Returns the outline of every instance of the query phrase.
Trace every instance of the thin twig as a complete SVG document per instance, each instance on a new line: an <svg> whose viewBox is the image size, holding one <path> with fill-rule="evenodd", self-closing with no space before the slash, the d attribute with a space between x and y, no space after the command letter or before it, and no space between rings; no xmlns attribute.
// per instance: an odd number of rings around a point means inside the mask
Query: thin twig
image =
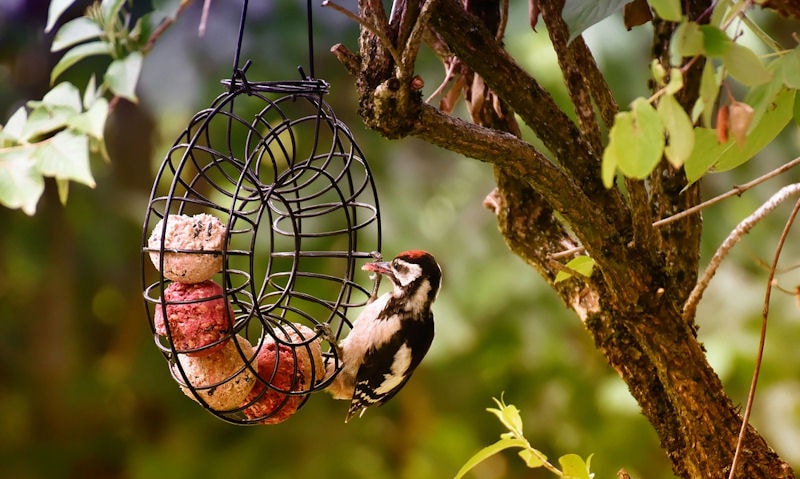
<svg viewBox="0 0 800 479"><path fill-rule="evenodd" d="M174 24L180 14L188 8L192 4L194 0L182 0L177 8L175 13L170 17L165 18L154 30L150 36L146 45L142 50L142 53L146 53L150 51L161 36L168 28Z"/></svg>
<svg viewBox="0 0 800 479"><path fill-rule="evenodd" d="M776 272L778 261L790 229L794 222L797 215L800 211L800 201L797 201L785 225L777 245L773 261L770 268L764 302L758 350L749 392L735 451L730 468L728 479L733 479L734 475L741 452L748 423L754 401L755 392L762 363L766 334L770 300L774 277Z"/></svg>
<svg viewBox="0 0 800 479"><path fill-rule="evenodd" d="M210 9L211 0L204 0L202 11L200 24L198 26L198 34L201 38L204 36L206 29L208 17Z"/></svg>
<svg viewBox="0 0 800 479"><path fill-rule="evenodd" d="M433 99L443 92L452 79L456 77L454 72L460 63L456 57L451 57L452 61L447 66L444 79L434 92L426 99L426 103L430 103Z"/></svg>
<svg viewBox="0 0 800 479"><path fill-rule="evenodd" d="M742 185L735 186L730 190L726 192L676 214L659 220L652 223L653 227L657 228L681 219L690 215L698 213L706 208L733 196L739 196L746 191L774 177L779 175L800 164L800 156L780 167ZM551 254L549 258L556 259L581 253L585 250L581 245L577 247Z"/></svg>
<svg viewBox="0 0 800 479"><path fill-rule="evenodd" d="M377 37L381 43L389 52L396 64L399 64L400 59L400 55L386 34L386 32L366 19L335 3L329 0L324 0L321 5L324 7L329 7L344 15L354 21Z"/></svg>
<svg viewBox="0 0 800 479"><path fill-rule="evenodd" d="M582 253L586 250L583 246L576 246L559 252L548 255L548 259L559 259Z"/></svg>
<svg viewBox="0 0 800 479"><path fill-rule="evenodd" d="M434 6L438 0L427 0L423 5L402 52L400 67L401 79L406 78L410 78L414 70L414 66L423 36L424 32L428 25L428 21L434 10Z"/></svg>
<svg viewBox="0 0 800 479"><path fill-rule="evenodd" d="M732 196L741 196L742 193L766 181L787 171L800 163L800 157L793 160L774 170L753 180L742 185L734 186L733 189L674 215L664 218L653 223L653 227L659 227L696 213L708 207Z"/></svg>
<svg viewBox="0 0 800 479"><path fill-rule="evenodd" d="M500 23L498 27L496 35L496 39L498 42L502 42L504 37L508 21L509 9L509 0L501 0L501 9Z"/></svg>
<svg viewBox="0 0 800 479"><path fill-rule="evenodd" d="M796 183L784 187L775 194L752 214L740 222L724 241L714 254L700 279L693 289L684 305L684 318L688 320L694 316L697 305L709 283L724 258L734 245L760 221L785 200L800 193L800 184Z"/></svg>

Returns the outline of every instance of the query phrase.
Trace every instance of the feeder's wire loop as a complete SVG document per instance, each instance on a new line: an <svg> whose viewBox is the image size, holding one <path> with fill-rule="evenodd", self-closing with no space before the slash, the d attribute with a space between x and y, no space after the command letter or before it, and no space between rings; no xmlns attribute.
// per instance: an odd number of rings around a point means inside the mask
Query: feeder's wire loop
<svg viewBox="0 0 800 479"><path fill-rule="evenodd" d="M169 372L185 393L218 418L234 424L272 423L284 408L299 408L315 393L327 387L343 365L337 345L352 328L350 312L367 304L376 287L358 267L379 257L381 246L380 209L371 171L351 132L323 99L331 85L314 77L311 11L309 1L309 77L300 66L300 81L252 81L246 77L252 61L239 65L248 2L244 0L232 75L221 82L225 91L194 116L167 152L155 178L142 230L142 291L154 342L169 364ZM179 216L197 217L201 213L216 217L225 228L223 245L209 249L168 243L170 224L180 221ZM176 259L193 263L221 259L219 269L211 278L223 292L204 297L172 297L172 290L197 286L176 284L180 278L164 276ZM203 310L211 302L222 303L217 335L200 343L184 341L185 332L173 316ZM227 359L225 374L215 376L197 366L218 358ZM272 352L272 363L261 361L261 355Z"/></svg>

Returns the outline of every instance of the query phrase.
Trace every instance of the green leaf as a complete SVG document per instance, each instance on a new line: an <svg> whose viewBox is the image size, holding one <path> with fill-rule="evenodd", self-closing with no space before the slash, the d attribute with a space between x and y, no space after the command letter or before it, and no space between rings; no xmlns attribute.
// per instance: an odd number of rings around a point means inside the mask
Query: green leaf
<svg viewBox="0 0 800 479"><path fill-rule="evenodd" d="M585 30L593 25L610 16L623 8L623 6L631 0L614 0L596 1L574 0L566 0L562 10L562 16L568 27L570 32L569 42L576 38Z"/></svg>
<svg viewBox="0 0 800 479"><path fill-rule="evenodd" d="M771 63L770 67L774 66L776 75L780 75L785 86L789 88L800 89L800 47L797 47L788 53L782 56Z"/></svg>
<svg viewBox="0 0 800 479"><path fill-rule="evenodd" d="M538 468L544 466L544 462L548 458L538 450L530 449L525 449L521 450L518 454L525 462L527 467L532 468Z"/></svg>
<svg viewBox="0 0 800 479"><path fill-rule="evenodd" d="M673 40L677 53L682 57L690 57L705 54L704 41L704 36L698 23L686 21L678 25L673 35Z"/></svg>
<svg viewBox="0 0 800 479"><path fill-rule="evenodd" d="M752 122L753 127L758 123L767 110L773 108L774 100L784 87L782 77L777 70L780 69L780 65L774 65L774 63L769 65L774 74L771 81L751 88L744 99L744 101L753 107L754 111Z"/></svg>
<svg viewBox="0 0 800 479"><path fill-rule="evenodd" d="M67 126L77 131L88 135L96 139L102 139L105 125L109 110L108 101L103 98L98 98L87 111L81 114L70 117L67 122Z"/></svg>
<svg viewBox="0 0 800 479"><path fill-rule="evenodd" d="M707 128L695 128L695 148L684 166L687 178L690 182L694 182L712 169L716 171L725 171L736 167L744 163L758 153L775 138L791 119L795 97L795 90L783 89L770 103L760 120L752 127L744 145L740 146L732 139L723 144L718 143L715 130Z"/></svg>
<svg viewBox="0 0 800 479"><path fill-rule="evenodd" d="M55 52L86 41L91 39L100 37L104 32L97 23L86 17L78 17L64 24L56 33L51 46L51 51Z"/></svg>
<svg viewBox="0 0 800 479"><path fill-rule="evenodd" d="M97 41L78 45L67 51L53 68L51 72L51 83L54 83L57 78L65 71L81 60L90 56L101 55L110 55L112 51L110 44L102 41Z"/></svg>
<svg viewBox="0 0 800 479"><path fill-rule="evenodd" d="M24 142L33 142L38 141L49 134L66 126L70 118L76 115L75 111L69 108L58 106L49 107L45 106L41 106L32 110L29 115L21 136L20 140Z"/></svg>
<svg viewBox="0 0 800 479"><path fill-rule="evenodd" d="M682 13L680 0L649 0L649 4L655 12L657 16L665 20L675 22L680 22L682 18Z"/></svg>
<svg viewBox="0 0 800 479"><path fill-rule="evenodd" d="M711 61L706 61L701 77L700 90L700 97L698 101L702 101L703 115L703 124L708 127L711 127L714 108L719 91L722 77L718 76Z"/></svg>
<svg viewBox="0 0 800 479"><path fill-rule="evenodd" d="M23 131L27 122L27 109L23 106L17 109L11 116L4 127L0 131L0 147L5 146L10 146L14 144L19 144L22 140Z"/></svg>
<svg viewBox="0 0 800 479"><path fill-rule="evenodd" d="M588 278L591 276L595 262L590 256L579 256L569 261L565 266L570 269ZM565 270L561 270L557 274L554 280L554 284L560 282L572 277L571 273Z"/></svg>
<svg viewBox="0 0 800 479"><path fill-rule="evenodd" d="M84 109L90 108L93 103L98 99L102 97L102 93L97 89L96 82L96 78L94 74L93 74L88 81L84 92L82 101Z"/></svg>
<svg viewBox="0 0 800 479"><path fill-rule="evenodd" d="M712 57L720 57L725 54L733 43L724 31L713 25L701 25L700 29L703 35L703 44L706 55Z"/></svg>
<svg viewBox="0 0 800 479"><path fill-rule="evenodd" d="M41 100L41 104L66 107L78 112L82 110L82 104L79 89L71 83L67 82L61 82L48 91ZM28 103L29 106L34 107L40 103L33 101Z"/></svg>
<svg viewBox="0 0 800 479"><path fill-rule="evenodd" d="M748 48L736 43L732 43L723 55L723 61L726 69L732 77L744 85L749 86L759 85L768 82L772 77L772 73L768 71L755 53Z"/></svg>
<svg viewBox="0 0 800 479"><path fill-rule="evenodd" d="M135 93L135 89L140 75L142 65L143 57L140 52L132 52L125 58L113 61L110 65L105 75L105 81L111 91L117 95L136 103L138 100Z"/></svg>
<svg viewBox="0 0 800 479"><path fill-rule="evenodd" d="M519 439L500 439L500 440L480 450L468 460L456 474L454 479L459 479L481 462L490 457L506 449L515 447L526 448L528 445L526 441Z"/></svg>
<svg viewBox="0 0 800 479"><path fill-rule="evenodd" d="M50 32L64 12L76 1L74 0L51 0L48 10L47 22L46 23L45 32Z"/></svg>
<svg viewBox="0 0 800 479"><path fill-rule="evenodd" d="M79 90L69 82L62 82L48 92L41 101L29 101L27 105L31 109L20 137L21 141L33 141L52 132L65 127L71 118L81 113L82 105Z"/></svg>
<svg viewBox="0 0 800 479"><path fill-rule="evenodd" d="M153 15L151 11L139 18L133 28L130 32L129 37L132 43L132 50L140 50L144 49L150 39L153 29Z"/></svg>
<svg viewBox="0 0 800 479"><path fill-rule="evenodd" d="M561 465L562 473L562 479L592 479L592 474L590 473L589 466L591 456L585 461L579 456L575 454L567 454L559 458L559 464Z"/></svg>
<svg viewBox="0 0 800 479"><path fill-rule="evenodd" d="M31 215L35 213L37 203L44 190L44 181L35 164L31 159L29 153L32 148L33 147L12 148L0 150L0 203L9 208L21 208L26 214Z"/></svg>
<svg viewBox="0 0 800 479"><path fill-rule="evenodd" d="M67 179L76 181L91 187L96 186L89 167L89 158L88 139L85 135L69 130L65 130L55 135L50 139L41 143L39 147L32 150L32 158L36 161L39 171L46 176L50 176L60 179Z"/></svg>
<svg viewBox="0 0 800 479"><path fill-rule="evenodd" d="M609 143L603 154L603 162L610 161L614 162L622 173L627 177L641 179L645 178L659 162L663 154L665 141L663 127L656 111L646 99L639 97L632 104L632 111L618 113L609 134Z"/></svg>
<svg viewBox="0 0 800 479"><path fill-rule="evenodd" d="M793 117L796 125L800 127L800 95L796 95L795 98L793 110Z"/></svg>
<svg viewBox="0 0 800 479"><path fill-rule="evenodd" d="M694 146L694 137L693 126L689 116L673 96L668 94L661 97L657 108L657 112L666 131L668 138L668 143L664 151L665 155L672 166L679 169L690 156Z"/></svg>
<svg viewBox="0 0 800 479"><path fill-rule="evenodd" d="M124 4L128 0L102 0L101 7L103 15L106 19L118 16Z"/></svg>
<svg viewBox="0 0 800 479"><path fill-rule="evenodd" d="M69 187L69 180L62 178L56 178L55 180L60 201L62 205L66 205L68 199Z"/></svg>

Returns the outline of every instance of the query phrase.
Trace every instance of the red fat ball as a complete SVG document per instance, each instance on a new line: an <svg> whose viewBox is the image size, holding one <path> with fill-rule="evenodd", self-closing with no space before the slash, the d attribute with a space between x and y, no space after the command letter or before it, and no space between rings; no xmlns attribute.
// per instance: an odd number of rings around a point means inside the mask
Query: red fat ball
<svg viewBox="0 0 800 479"><path fill-rule="evenodd" d="M224 338L231 336L229 318L233 319L233 312L225 297L222 288L211 280L193 284L173 282L165 289L163 298L165 302L169 328L173 344L178 352L184 352L188 356L202 357L220 349L224 346ZM157 334L167 335L167 330L163 317L163 308L161 304L156 304L154 322ZM205 349L194 350L215 344Z"/></svg>
<svg viewBox="0 0 800 479"><path fill-rule="evenodd" d="M307 381L301 365L297 363L291 347L270 342L266 342L261 345L257 358L257 369L259 378L274 387L283 391L301 391L305 389ZM257 419L260 424L276 424L284 421L294 414L304 399L303 395L290 395L265 386L263 382L257 380L255 385L246 398L243 404L247 405L256 401L242 412L250 419Z"/></svg>

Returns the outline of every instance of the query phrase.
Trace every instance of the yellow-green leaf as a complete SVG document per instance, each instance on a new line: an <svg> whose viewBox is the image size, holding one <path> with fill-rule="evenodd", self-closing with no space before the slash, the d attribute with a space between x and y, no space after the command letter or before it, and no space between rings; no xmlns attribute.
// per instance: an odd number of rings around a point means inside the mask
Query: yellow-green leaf
<svg viewBox="0 0 800 479"><path fill-rule="evenodd" d="M703 37L703 45L706 55L712 57L721 57L727 52L733 43L724 31L713 25L703 25L699 27Z"/></svg>
<svg viewBox="0 0 800 479"><path fill-rule="evenodd" d="M700 99L697 101L702 101L703 113L703 124L707 127L711 127L714 108L719 91L721 82L721 78L717 74L711 61L706 61L701 77L700 90Z"/></svg>
<svg viewBox="0 0 800 479"><path fill-rule="evenodd" d="M694 136L692 123L688 115L674 97L668 94L661 97L658 104L657 111L668 136L668 142L664 151L668 161L676 168L680 168L689 157L694 146Z"/></svg>
<svg viewBox="0 0 800 479"><path fill-rule="evenodd" d="M591 479L592 477L589 467L591 456L585 461L579 456L575 454L567 454L559 458L559 463L562 469L562 479Z"/></svg>
<svg viewBox="0 0 800 479"><path fill-rule="evenodd" d="M682 13L680 0L649 0L650 5L659 17L667 21L678 22L682 20Z"/></svg>
<svg viewBox="0 0 800 479"><path fill-rule="evenodd" d="M590 277L592 273L595 262L590 256L579 256L572 259L565 265L569 270L574 271L585 277ZM565 270L561 270L557 274L554 280L554 284L560 282L572 277L572 273Z"/></svg>
<svg viewBox="0 0 800 479"><path fill-rule="evenodd" d="M532 468L537 468L542 467L547 459L547 457L539 451L531 449L523 449L518 453L521 458L525 461L527 467Z"/></svg>
<svg viewBox="0 0 800 479"><path fill-rule="evenodd" d="M684 84L683 74L679 68L671 68L670 73L670 78L668 83L665 88L667 94L673 95L679 91L683 88Z"/></svg>
<svg viewBox="0 0 800 479"><path fill-rule="evenodd" d="M726 69L731 76L741 83L747 86L753 86L762 84L767 82L772 78L772 74L763 64L756 54L748 48L736 43L732 43L723 55L723 61Z"/></svg>
<svg viewBox="0 0 800 479"><path fill-rule="evenodd" d="M526 441L519 439L500 439L500 440L482 449L472 456L468 460L455 475L454 479L459 479L481 462L490 457L506 449L515 447L526 448L528 445Z"/></svg>
<svg viewBox="0 0 800 479"><path fill-rule="evenodd" d="M523 425L519 409L513 405L506 405L502 399L500 400L493 398L499 409L491 408L487 408L487 411L495 415L508 430L520 435L523 433Z"/></svg>
<svg viewBox="0 0 800 479"><path fill-rule="evenodd" d="M704 37L699 25L694 22L686 22L680 23L673 34L673 41L678 55L684 57L692 57L697 55L701 55L705 53L704 42Z"/></svg>
<svg viewBox="0 0 800 479"><path fill-rule="evenodd" d="M609 143L603 155L603 162L609 161L615 163L621 172L629 178L644 179L658 163L662 156L664 149L664 132L663 127L656 111L646 99L639 97L632 104L632 111L618 113L609 135Z"/></svg>
<svg viewBox="0 0 800 479"><path fill-rule="evenodd" d="M777 76L779 76L784 85L789 88L800 89L800 47L797 47L776 59L770 63L768 68Z"/></svg>

